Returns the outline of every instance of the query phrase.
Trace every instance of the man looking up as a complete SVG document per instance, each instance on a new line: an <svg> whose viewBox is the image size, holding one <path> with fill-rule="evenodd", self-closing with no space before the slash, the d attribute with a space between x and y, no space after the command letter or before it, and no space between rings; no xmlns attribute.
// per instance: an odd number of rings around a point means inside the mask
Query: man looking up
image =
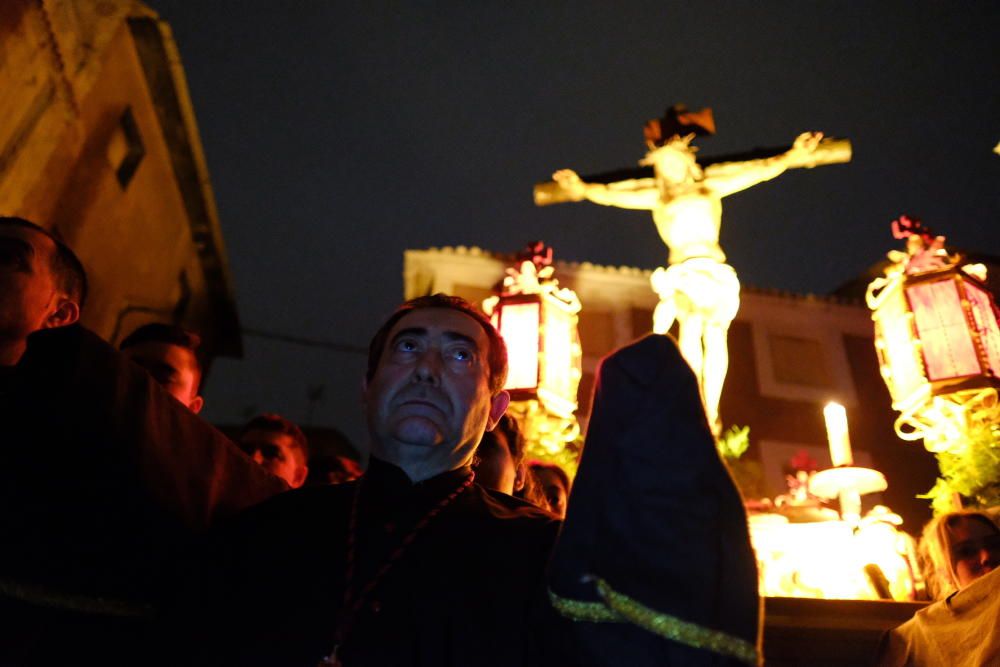
<svg viewBox="0 0 1000 667"><path fill-rule="evenodd" d="M194 636L188 645L205 664L244 665L370 665L532 665L541 648L534 633L558 623L544 598L544 566L558 527L552 517L522 501L474 484L470 461L485 430L494 427L510 401L503 387L507 369L504 343L483 314L462 299L437 295L408 301L389 318L372 339L363 392L371 455L368 470L360 480L332 486L306 487L277 497L246 513L215 537L201 597L189 609Z"/></svg>
<svg viewBox="0 0 1000 667"><path fill-rule="evenodd" d="M373 455L400 467L414 483L441 473L468 466L484 432L493 428L509 404L509 396L502 388L506 374L506 349L488 321L480 321L473 310L468 313L453 307L411 307L402 307L377 334L370 350L369 365L364 385L364 399Z"/></svg>
<svg viewBox="0 0 1000 667"><path fill-rule="evenodd" d="M85 273L81 264L73 252L47 230L24 219L15 217L0 217L0 366L15 366L26 350L28 336L36 331L70 325L78 321L86 296L87 287Z"/></svg>
<svg viewBox="0 0 1000 667"><path fill-rule="evenodd" d="M238 446L259 465L272 474L286 481L291 488L300 488L308 477L308 445L305 435L297 425L281 416L273 413L264 413L252 419L243 427L237 440Z"/></svg>
<svg viewBox="0 0 1000 667"><path fill-rule="evenodd" d="M198 394L202 371L197 355L197 350L201 342L199 336L176 325L157 323L150 323L136 329L120 343L119 348L123 355L143 368L166 390L195 414L200 412L204 404L204 398Z"/></svg>

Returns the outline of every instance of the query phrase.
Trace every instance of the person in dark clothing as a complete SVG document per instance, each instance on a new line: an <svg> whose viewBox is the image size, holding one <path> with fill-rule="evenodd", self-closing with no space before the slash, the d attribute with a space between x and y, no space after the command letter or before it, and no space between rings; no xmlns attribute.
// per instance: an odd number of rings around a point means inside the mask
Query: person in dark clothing
<svg viewBox="0 0 1000 667"><path fill-rule="evenodd" d="M712 588L693 592L692 613L654 578L643 582L658 593L645 598L605 560L577 562L563 558L549 576L559 595L547 592L545 569L560 526L553 516L522 501L475 484L468 464L485 429L493 427L507 405L505 348L487 319L463 300L438 294L405 303L372 339L364 395L372 455L369 469L360 480L336 486L305 488L275 498L247 512L214 534L195 592L177 614L187 624L186 663L221 665L298 665L480 667L528 665L655 665L634 647L615 654L616 638L635 639L656 658L665 654L727 664L733 657L682 636L685 644L614 610L580 583L586 572L603 577L640 601L663 603L671 613L715 630L714 637L750 632L739 658L745 665L755 661L756 606L745 610L747 590L755 603L756 576L746 528L732 523L742 511L737 494L714 450L692 375L673 347L674 356L653 355L668 364L663 379L680 378L685 395L678 410L657 403L655 409L696 424L674 425L678 447L705 447L714 460L699 454L688 473L704 481L704 492L721 494L705 502L720 507L719 521L696 529L715 538L698 544L711 552L704 567L740 565L712 581L697 562L665 566L690 569ZM585 491L584 507L565 526L577 543L590 541L589 524L614 511L621 501L657 533L648 537L608 531L596 553L610 559L618 548L637 550L651 575L658 560L675 561L674 550L687 557L696 549L683 543L685 536L648 524L672 489L653 487L647 473L633 469L650 457L660 457L655 470L671 466L673 452L654 447L645 453L637 442L624 449L600 432L592 452L585 446L584 463L590 470L612 455L631 456L630 462L608 466L598 494ZM726 612L723 601L728 583L734 584L736 605ZM648 422L634 436L663 442ZM642 493L661 503L638 511ZM639 476L644 482L633 490L622 470ZM596 605L606 613L592 619L586 614ZM577 633L595 635L595 640L577 643ZM657 399L674 399L658 385ZM731 545L737 552L730 557L718 553ZM699 613L698 604L717 614Z"/></svg>
<svg viewBox="0 0 1000 667"><path fill-rule="evenodd" d="M70 269L72 280L60 279L50 263L55 246L47 232L29 224L0 222L0 305L5 327L21 315L22 346L13 335L4 340L5 350L20 349L13 364L0 366L0 422L3 426L4 464L0 469L0 624L0 664L6 666L71 664L134 665L146 651L147 631L175 582L170 574L185 543L217 521L287 488L282 482L266 474L224 437L177 402L146 373L92 333L73 323L83 303L85 279L78 261L58 260Z"/></svg>
<svg viewBox="0 0 1000 667"><path fill-rule="evenodd" d="M564 526L550 566L551 599L561 613L581 621L573 626L573 642L588 665L755 665L758 661L759 604L756 562L749 539L747 519L740 494L719 456L700 400L695 377L672 339L661 335L650 335L605 357L599 368L590 423Z"/></svg>
<svg viewBox="0 0 1000 667"><path fill-rule="evenodd" d="M559 526L551 517L524 502L473 483L471 459L485 429L494 427L507 406L505 345L484 315L460 299L438 295L407 302L372 338L364 396L371 450L369 469L360 480L339 485L299 489L249 511L216 535L198 601L185 610L199 609L191 648L207 647L198 664L312 666L317 664L473 666L533 664L543 649L533 632L560 623L544 598L544 566Z"/></svg>
<svg viewBox="0 0 1000 667"><path fill-rule="evenodd" d="M318 664L368 665L502 666L536 664L533 629L550 627L554 621L544 596L544 566L559 525L551 517L518 500L473 484L452 497L468 479L465 467L415 483L397 466L373 457L361 482L305 488L281 495L240 517L213 547L214 566L208 575L209 599L184 611L194 613L196 639L187 645L198 657L180 656L176 664L312 667ZM346 583L352 593L345 604Z"/></svg>

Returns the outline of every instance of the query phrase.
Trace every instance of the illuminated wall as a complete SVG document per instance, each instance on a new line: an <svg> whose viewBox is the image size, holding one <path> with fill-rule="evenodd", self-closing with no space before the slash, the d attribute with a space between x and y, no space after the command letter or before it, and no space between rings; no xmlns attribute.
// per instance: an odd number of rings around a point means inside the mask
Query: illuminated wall
<svg viewBox="0 0 1000 667"><path fill-rule="evenodd" d="M23 216L58 232L74 247L87 268L92 288L82 322L114 343L139 325L152 320L177 322L201 332L206 354L241 355L241 340L226 258L207 171L179 57L168 27L141 3L124 0L53 0L42 3L25 0L5 0L0 7L0 214Z"/></svg>

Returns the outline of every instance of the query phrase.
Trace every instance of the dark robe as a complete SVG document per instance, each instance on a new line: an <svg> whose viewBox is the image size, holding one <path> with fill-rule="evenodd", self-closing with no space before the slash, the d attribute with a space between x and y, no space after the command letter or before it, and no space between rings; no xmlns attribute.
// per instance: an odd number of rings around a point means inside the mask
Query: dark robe
<svg viewBox="0 0 1000 667"><path fill-rule="evenodd" d="M165 596L174 588L173 564L190 539L216 522L287 488L284 483L264 472L222 435L169 395L144 371L86 329L77 326L33 333L21 362L0 374L0 435L3 452L0 485L0 665L137 663L134 650Z"/></svg>
<svg viewBox="0 0 1000 667"><path fill-rule="evenodd" d="M197 664L312 666L332 650L344 593L349 515L360 483L354 590L364 587L420 519L462 483L468 468L451 471L414 485L400 468L373 458L365 475L358 481L335 486L304 488L281 495L245 513L215 536L198 601L186 608L196 636L186 649L200 654ZM543 654L539 634L563 622L550 611L544 595L544 569L559 523L554 517L520 500L474 484L461 493L421 530L373 591L337 654L347 667L378 666L477 667L537 664ZM190 662L187 654L176 659Z"/></svg>
<svg viewBox="0 0 1000 667"><path fill-rule="evenodd" d="M553 593L589 611L606 609L611 590L622 611L636 615L627 619L576 622L574 643L590 665L717 665L753 663L759 623L756 563L741 497L718 454L703 411L694 374L682 358L673 339L652 334L607 356L599 367L591 417L582 459L571 495L566 520L551 564L550 583ZM742 661L708 646L702 633L694 632L693 643L666 638L684 624L717 633L711 636L744 655Z"/></svg>

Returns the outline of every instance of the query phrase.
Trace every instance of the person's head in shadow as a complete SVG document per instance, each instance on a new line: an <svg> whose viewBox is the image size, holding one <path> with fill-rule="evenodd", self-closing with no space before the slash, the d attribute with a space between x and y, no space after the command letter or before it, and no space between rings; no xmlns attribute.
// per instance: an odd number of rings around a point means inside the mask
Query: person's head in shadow
<svg viewBox="0 0 1000 667"><path fill-rule="evenodd" d="M354 458L341 454L328 454L319 458L310 456L309 474L306 481L306 485L318 485L339 484L352 481L360 477L363 473L362 467Z"/></svg>
<svg viewBox="0 0 1000 667"><path fill-rule="evenodd" d="M16 217L0 217L0 366L14 366L19 362L27 347L28 336L36 331L70 325L78 321L87 296L87 279L83 266L73 251L51 232L25 219Z"/></svg>
<svg viewBox="0 0 1000 667"><path fill-rule="evenodd" d="M478 447L474 460L474 468L476 475L476 483L512 496L524 487L527 471L524 461L525 451L525 442L515 419L508 414L503 414L494 429L485 433Z"/></svg>
<svg viewBox="0 0 1000 667"><path fill-rule="evenodd" d="M119 348L123 355L146 370L159 384L194 413L199 413L205 403L199 392L202 370L197 353L200 342L200 336L173 324L150 323L135 330L120 343Z"/></svg>
<svg viewBox="0 0 1000 667"><path fill-rule="evenodd" d="M925 526L920 543L920 550L924 560L925 574L930 595L935 599L943 599L952 593L965 587L1000 566L1000 528L987 513L979 511L958 511L937 516Z"/></svg>
<svg viewBox="0 0 1000 667"><path fill-rule="evenodd" d="M251 419L243 428L237 440L237 445L256 462L272 474L285 480L291 488L298 488L303 485L308 475L308 445L305 435L297 425L282 416L272 413L265 413Z"/></svg>
<svg viewBox="0 0 1000 667"><path fill-rule="evenodd" d="M532 503L551 512L561 518L565 518L568 500L571 489L571 482L566 472L557 464L535 460L528 463L527 468L528 473L522 497Z"/></svg>

